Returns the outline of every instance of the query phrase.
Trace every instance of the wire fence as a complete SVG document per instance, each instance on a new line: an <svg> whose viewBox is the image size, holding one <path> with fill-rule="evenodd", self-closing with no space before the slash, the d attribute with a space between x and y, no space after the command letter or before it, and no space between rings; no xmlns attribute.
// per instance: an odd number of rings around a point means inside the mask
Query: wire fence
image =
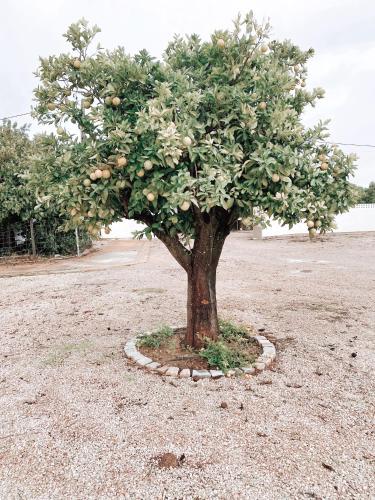
<svg viewBox="0 0 375 500"><path fill-rule="evenodd" d="M27 222L0 223L0 258L12 255L26 255L41 256L64 255L76 255L80 256L83 251L92 246L91 238L84 232L79 230L64 232L60 231L58 224L47 221L39 222L31 220Z"/></svg>

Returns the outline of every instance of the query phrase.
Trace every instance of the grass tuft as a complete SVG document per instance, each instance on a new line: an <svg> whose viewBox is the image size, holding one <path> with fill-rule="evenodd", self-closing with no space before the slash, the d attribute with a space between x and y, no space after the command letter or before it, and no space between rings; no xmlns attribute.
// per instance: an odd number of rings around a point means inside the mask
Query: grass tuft
<svg viewBox="0 0 375 500"><path fill-rule="evenodd" d="M209 340L206 345L198 354L207 361L210 366L214 366L226 373L230 369L248 365L250 361L250 359L240 351L235 348L230 348L221 341L213 341Z"/></svg>
<svg viewBox="0 0 375 500"><path fill-rule="evenodd" d="M158 348L167 342L173 335L173 329L168 326L163 325L156 331L149 335L146 334L141 336L138 340L137 345L141 347Z"/></svg>
<svg viewBox="0 0 375 500"><path fill-rule="evenodd" d="M231 322L226 320L220 319L219 322L220 337L225 341L229 342L234 340L238 340L240 338L248 338L248 331L245 327L241 325L237 325Z"/></svg>

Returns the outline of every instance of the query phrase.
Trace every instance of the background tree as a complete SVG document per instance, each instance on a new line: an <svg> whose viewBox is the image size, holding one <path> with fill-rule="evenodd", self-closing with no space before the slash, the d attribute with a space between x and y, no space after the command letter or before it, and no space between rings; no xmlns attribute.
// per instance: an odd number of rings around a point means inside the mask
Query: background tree
<svg viewBox="0 0 375 500"><path fill-rule="evenodd" d="M374 204L375 202L375 182L370 182L369 186L366 188L362 188L362 194L358 202L359 203L370 204Z"/></svg>
<svg viewBox="0 0 375 500"><path fill-rule="evenodd" d="M75 234L71 231L67 233L59 232L59 227L67 221L66 213L62 215L56 201L58 197L53 197L53 184L46 174L44 167L46 158L53 154L56 143L54 137L40 136L30 139L27 126L19 127L14 123L8 121L0 125L0 230L4 235L0 240L0 252L7 252L11 250L24 249L20 241L25 240L26 249L29 236L29 223L31 219L39 224L35 233L36 243L40 253L50 254L75 252L76 248ZM81 241L87 243L84 231L81 235Z"/></svg>
<svg viewBox="0 0 375 500"><path fill-rule="evenodd" d="M290 226L305 219L311 235L330 229L335 214L347 210L352 202L348 178L353 170L353 158L323 142L327 135L325 122L307 130L300 121L304 108L323 96L323 89L306 90L306 63L313 50L303 51L288 41L268 41L269 24L259 25L251 14L236 20L232 31L216 31L207 43L195 35L185 38L176 37L167 47L162 61L155 60L145 50L131 57L121 48L109 52L99 48L91 53L88 46L98 31L97 27L90 28L84 20L70 26L65 36L74 52L42 59L39 70L40 85L35 92L37 103L35 111L41 122L56 124L59 137L55 155L51 155L45 165L51 179L56 179L61 207L71 215L70 225L84 224L93 235L102 227L122 218L133 218L146 224L145 237L157 236L186 271L188 280L187 344L200 348L205 338L215 339L218 334L216 295L216 270L225 240L238 218L250 216L254 207ZM63 130L64 122L76 124L82 133L82 138Z"/></svg>

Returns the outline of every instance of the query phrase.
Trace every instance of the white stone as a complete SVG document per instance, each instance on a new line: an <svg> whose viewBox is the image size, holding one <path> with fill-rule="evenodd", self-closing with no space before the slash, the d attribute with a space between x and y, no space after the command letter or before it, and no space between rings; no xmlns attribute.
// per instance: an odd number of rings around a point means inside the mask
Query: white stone
<svg viewBox="0 0 375 500"><path fill-rule="evenodd" d="M256 369L260 371L265 369L265 363L261 362L256 362L254 366L255 366Z"/></svg>
<svg viewBox="0 0 375 500"><path fill-rule="evenodd" d="M250 374L250 375L255 373L255 368L253 367L241 367L242 371L246 374Z"/></svg>
<svg viewBox="0 0 375 500"><path fill-rule="evenodd" d="M154 370L160 367L161 365L160 363L156 362L152 362L148 364L147 363L146 368L149 370Z"/></svg>
<svg viewBox="0 0 375 500"><path fill-rule="evenodd" d="M223 374L222 370L211 370L210 369L211 377L215 379L220 378L224 376L224 372Z"/></svg>
<svg viewBox="0 0 375 500"><path fill-rule="evenodd" d="M192 373L192 377L199 378L211 378L211 373L207 370L193 370Z"/></svg>
<svg viewBox="0 0 375 500"><path fill-rule="evenodd" d="M179 377L182 378L189 378L190 376L190 369L184 369L179 373Z"/></svg>
<svg viewBox="0 0 375 500"><path fill-rule="evenodd" d="M179 368L177 367L169 367L165 373L166 376L170 376L177 377L179 372Z"/></svg>

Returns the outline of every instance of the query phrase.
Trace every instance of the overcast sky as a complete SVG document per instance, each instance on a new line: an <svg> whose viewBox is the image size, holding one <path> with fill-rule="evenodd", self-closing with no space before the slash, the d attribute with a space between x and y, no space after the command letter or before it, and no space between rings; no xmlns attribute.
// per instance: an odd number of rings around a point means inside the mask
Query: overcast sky
<svg viewBox="0 0 375 500"><path fill-rule="evenodd" d="M62 52L68 50L62 35L69 24L83 17L100 26L102 30L98 37L104 47L109 49L122 44L130 54L145 48L153 55L159 57L174 34L197 33L206 39L214 29L230 28L232 19L240 12L246 12L252 9L258 19L270 18L275 38L288 38L305 49L312 47L317 51L309 66L308 87L320 86L326 89L326 96L305 118L306 124L312 124L320 118L331 118L331 139L337 142L368 144L375 144L375 0L202 0L2 0L0 24L1 69L0 90L0 118L29 111L32 100L32 90L37 85L33 73L38 65L38 57ZM358 168L355 181L359 184L366 185L375 178L375 148L342 147L348 152L355 152L359 155ZM20 124L32 122L28 116L17 120ZM34 132L38 129L36 124L31 128Z"/></svg>

